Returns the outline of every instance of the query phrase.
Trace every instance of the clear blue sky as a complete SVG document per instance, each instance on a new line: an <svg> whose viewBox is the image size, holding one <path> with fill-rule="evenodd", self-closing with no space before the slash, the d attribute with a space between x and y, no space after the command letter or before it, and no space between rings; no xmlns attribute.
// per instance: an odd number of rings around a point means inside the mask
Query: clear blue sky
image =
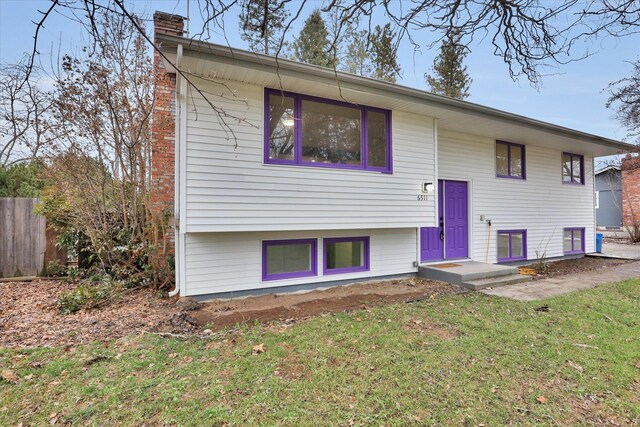
<svg viewBox="0 0 640 427"><path fill-rule="evenodd" d="M471 46L471 53L466 60L472 80L470 101L591 133L616 139L623 139L626 133L612 116L612 112L605 107L607 97L606 88L610 82L629 75L632 67L627 62L637 60L640 54L640 35L620 39L607 38L592 42L587 46L594 54L587 59L546 70L550 75L544 78L542 87L538 90L531 87L525 78L515 82L508 76L508 69L501 59L494 56L487 42L479 42ZM45 9L50 2L43 0L0 0L0 62L14 62L31 49L35 25L30 22L38 19L37 9ZM44 30L39 45L45 65L50 63L49 53L60 51L64 53L80 45L82 41L82 32L77 24L62 16L53 15ZM413 87L426 89L423 74L430 69L433 59L437 52L424 49L421 53L415 53L409 44L405 43L402 47L398 58L404 74L398 83ZM136 11L150 16L156 10L186 15L186 0L137 0L130 3ZM246 47L238 33L237 18L234 13L227 17L227 37L231 45L242 48ZM318 1L310 1L306 12L322 4ZM218 35L210 41L224 43L223 39ZM198 28L198 22L191 22L191 29ZM433 36L428 33L421 33L422 39ZM191 8L197 7L196 0L191 0Z"/></svg>

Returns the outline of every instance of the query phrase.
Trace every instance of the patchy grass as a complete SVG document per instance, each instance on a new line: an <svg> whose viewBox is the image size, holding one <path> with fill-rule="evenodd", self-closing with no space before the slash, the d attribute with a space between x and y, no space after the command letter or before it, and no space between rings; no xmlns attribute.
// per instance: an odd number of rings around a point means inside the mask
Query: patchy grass
<svg viewBox="0 0 640 427"><path fill-rule="evenodd" d="M418 303L393 305L316 318L292 325L253 326L203 339L182 340L149 335L124 338L110 343L67 348L0 351L0 368L9 380L0 380L0 425L44 425L50 422L95 425L393 425L424 424L459 425L561 425L584 424L638 425L640 415L640 280L633 280L543 301L550 311L536 311L541 303L522 303L473 293L448 296ZM264 352L251 351L257 344L264 344ZM12 383L8 372L18 375L20 381Z"/></svg>

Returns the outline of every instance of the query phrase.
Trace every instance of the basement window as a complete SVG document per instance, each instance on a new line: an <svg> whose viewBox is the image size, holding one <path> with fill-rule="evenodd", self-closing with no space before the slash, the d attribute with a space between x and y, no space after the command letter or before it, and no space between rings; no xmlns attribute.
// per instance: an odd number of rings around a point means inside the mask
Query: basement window
<svg viewBox="0 0 640 427"><path fill-rule="evenodd" d="M565 255L577 254L581 254L585 252L585 239L584 241L585 228L565 228L563 232L563 250Z"/></svg>
<svg viewBox="0 0 640 427"><path fill-rule="evenodd" d="M286 164L315 167L365 170L391 173L391 112L387 110L271 89L265 89L265 134L264 161L268 164Z"/></svg>
<svg viewBox="0 0 640 427"><path fill-rule="evenodd" d="M497 246L498 250L497 258L498 262L505 262L521 260L527 260L526 243L526 230L502 230L497 233L498 242Z"/></svg>
<svg viewBox="0 0 640 427"><path fill-rule="evenodd" d="M317 275L317 239L297 239L293 240L284 240L262 241L262 278L264 281L313 276Z"/></svg>
<svg viewBox="0 0 640 427"><path fill-rule="evenodd" d="M344 238L324 238L324 274L337 274L364 271L369 271L369 237L348 237Z"/></svg>

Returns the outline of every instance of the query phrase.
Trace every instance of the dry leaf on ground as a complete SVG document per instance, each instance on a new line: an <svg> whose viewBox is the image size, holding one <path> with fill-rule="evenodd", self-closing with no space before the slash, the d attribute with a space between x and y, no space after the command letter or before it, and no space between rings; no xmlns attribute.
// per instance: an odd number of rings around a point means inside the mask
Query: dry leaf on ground
<svg viewBox="0 0 640 427"><path fill-rule="evenodd" d="M75 345L84 344L94 341L105 341L126 336L140 331L161 332L168 332L184 334L198 333L199 329L189 322L189 318L175 303L175 299L162 299L149 289L144 289L128 292L126 296L111 303L92 310L84 310L68 315L59 314L57 307L57 299L63 294L74 289L78 286L70 282L51 280L38 280L31 282L5 282L0 287L0 311L4 321L0 335L0 347L20 348L51 347L64 346L64 351L75 352Z"/></svg>
<svg viewBox="0 0 640 427"><path fill-rule="evenodd" d="M263 342L262 344L254 345L252 348L252 354L256 355L257 354L263 353L265 351Z"/></svg>
<svg viewBox="0 0 640 427"><path fill-rule="evenodd" d="M536 400L538 403L543 404L547 402L547 399L543 396L538 396L536 399Z"/></svg>
<svg viewBox="0 0 640 427"><path fill-rule="evenodd" d="M575 369L579 372L582 373L584 372L584 368L580 365L570 360L568 360L568 365Z"/></svg>
<svg viewBox="0 0 640 427"><path fill-rule="evenodd" d="M5 369L1 373L1 378L6 381L14 384L19 382L19 377L13 371Z"/></svg>

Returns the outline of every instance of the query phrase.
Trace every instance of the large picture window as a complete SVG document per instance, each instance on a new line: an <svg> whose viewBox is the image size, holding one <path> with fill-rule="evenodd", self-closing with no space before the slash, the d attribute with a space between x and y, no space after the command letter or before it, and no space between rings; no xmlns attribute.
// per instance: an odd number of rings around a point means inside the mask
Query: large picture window
<svg viewBox="0 0 640 427"><path fill-rule="evenodd" d="M565 228L563 234L563 250L565 255L576 254L580 254L585 252L584 228Z"/></svg>
<svg viewBox="0 0 640 427"><path fill-rule="evenodd" d="M498 255L497 253L498 262L504 262L520 260L527 260L526 243L526 230L502 230L498 232Z"/></svg>
<svg viewBox="0 0 640 427"><path fill-rule="evenodd" d="M300 277L313 276L317 275L317 239L296 239L294 240L281 240L263 241L262 246L262 276L263 280L275 280Z"/></svg>
<svg viewBox="0 0 640 427"><path fill-rule="evenodd" d="M525 145L502 141L496 141L496 177L503 178L524 179L526 178L525 157Z"/></svg>
<svg viewBox="0 0 640 427"><path fill-rule="evenodd" d="M335 274L369 270L369 237L348 237L344 238L324 238L324 274Z"/></svg>
<svg viewBox="0 0 640 427"><path fill-rule="evenodd" d="M568 153L562 153L562 179L564 184L584 184L584 157L580 155Z"/></svg>
<svg viewBox="0 0 640 427"><path fill-rule="evenodd" d="M265 92L265 163L291 164L307 166L370 170L384 172L391 172L391 111L268 89Z"/></svg>

